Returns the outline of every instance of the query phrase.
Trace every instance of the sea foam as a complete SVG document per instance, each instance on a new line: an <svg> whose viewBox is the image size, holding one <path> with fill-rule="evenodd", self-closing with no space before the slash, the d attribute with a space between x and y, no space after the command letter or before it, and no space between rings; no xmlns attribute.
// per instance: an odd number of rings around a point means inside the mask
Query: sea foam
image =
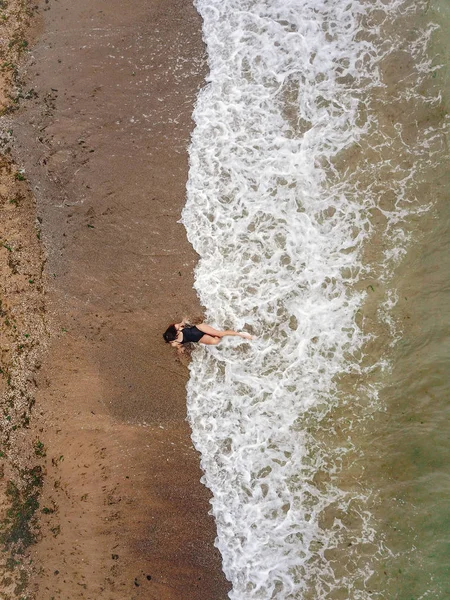
<svg viewBox="0 0 450 600"><path fill-rule="evenodd" d="M203 18L210 74L195 107L187 202L182 219L190 241L200 256L195 285L211 324L222 328L247 329L259 337L251 343L235 338L224 340L218 348L200 348L194 353L188 390L188 411L195 445L202 455L203 481L213 492L212 511L217 523L217 545L222 554L224 572L233 585L230 597L235 600L260 599L329 598L334 590L354 588L351 598L369 598L363 583L371 571L365 564L340 568L333 563L332 553L338 546L369 543L380 549L369 515L360 510L358 526L348 531L342 517L353 503L364 500L367 490L356 493L339 487L333 475L339 471L340 456L349 451L350 443L329 452L317 441L315 428L320 418L337 400L336 377L344 372L358 373L362 370L357 358L366 339L356 319L367 292L355 285L370 269L362 257L364 245L374 232L369 210L377 206L377 190L364 188L346 170L336 163L345 152L364 145L379 125L366 100L373 90L383 88L378 65L393 47L376 41L380 25L401 3L311 0L197 0L197 7ZM404 234L396 226L408 210L398 200L389 210L388 219L399 237ZM329 526L323 526L324 514L332 506L336 513ZM403 175L395 181L397 199L403 194ZM317 481L320 473L326 473L326 483Z"/></svg>

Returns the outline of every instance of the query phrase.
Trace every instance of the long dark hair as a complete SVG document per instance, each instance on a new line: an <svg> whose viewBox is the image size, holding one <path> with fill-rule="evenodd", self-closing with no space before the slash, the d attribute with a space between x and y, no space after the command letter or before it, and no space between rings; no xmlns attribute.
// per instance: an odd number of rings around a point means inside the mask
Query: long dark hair
<svg viewBox="0 0 450 600"><path fill-rule="evenodd" d="M175 326L175 324L171 324L163 334L163 337L166 343L171 343L169 342L175 341L178 336L178 331Z"/></svg>

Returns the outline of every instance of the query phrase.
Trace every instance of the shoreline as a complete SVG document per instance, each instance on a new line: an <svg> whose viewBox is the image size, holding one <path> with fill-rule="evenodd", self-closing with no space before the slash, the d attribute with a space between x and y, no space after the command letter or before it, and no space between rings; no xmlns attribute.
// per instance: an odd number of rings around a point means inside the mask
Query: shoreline
<svg viewBox="0 0 450 600"><path fill-rule="evenodd" d="M168 4L138 0L127 14L117 2L85 1L75 7L67 1L46 5L43 12L44 23L25 68L26 80L35 93L21 103L20 111L14 115L15 158L24 170L36 199L46 257L48 320L52 323L48 351L36 375L36 401L28 439L37 439L44 476L40 498L40 541L30 549L34 566L29 590L37 600L63 594L73 598L144 598L200 600L225 600L229 587L221 569L221 558L214 546L215 524L208 512L209 492L200 482L199 456L193 447L186 418L186 369L166 347L161 336L168 322L184 314L198 315L201 311L193 286L193 268L197 260L179 220L184 201L192 107L206 72L199 17L190 3L174 0Z"/></svg>

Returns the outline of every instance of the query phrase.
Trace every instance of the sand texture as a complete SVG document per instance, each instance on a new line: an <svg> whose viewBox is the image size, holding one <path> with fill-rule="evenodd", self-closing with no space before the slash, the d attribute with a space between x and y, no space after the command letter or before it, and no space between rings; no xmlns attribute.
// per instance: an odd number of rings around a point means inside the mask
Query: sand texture
<svg viewBox="0 0 450 600"><path fill-rule="evenodd" d="M116 0L49 1L40 3L41 29L21 73L27 90L11 120L14 154L36 199L38 232L45 256L45 327L39 339L48 339L48 348L33 376L35 405L27 434L43 473L39 512L39 541L31 547L30 594L37 600L52 598L214 600L226 599L229 586L221 570L220 556L214 547L215 525L209 514L209 493L200 483L199 457L192 445L186 417L185 388L188 372L163 341L161 335L167 324L185 315L195 316L202 312L192 286L196 257L178 220L184 202L192 108L206 71L199 18L188 0L135 0L125 4Z"/></svg>
<svg viewBox="0 0 450 600"><path fill-rule="evenodd" d="M44 260L40 242L40 224L36 219L36 208L26 177L11 160L13 137L10 122L24 96L18 65L27 48L32 32L29 26L34 12L29 5L17 0L11 0L0 4L0 274L0 521L0 589L3 600L22 597L27 587L31 571L29 549L39 536L38 519L39 497L43 480L42 447L31 426L36 387L35 375L40 367L40 356L44 353L48 337L46 319L43 266Z"/></svg>

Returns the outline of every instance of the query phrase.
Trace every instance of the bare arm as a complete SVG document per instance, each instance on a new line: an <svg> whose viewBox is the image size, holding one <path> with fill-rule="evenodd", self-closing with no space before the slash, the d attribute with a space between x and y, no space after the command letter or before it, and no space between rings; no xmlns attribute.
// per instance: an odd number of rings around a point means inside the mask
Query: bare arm
<svg viewBox="0 0 450 600"><path fill-rule="evenodd" d="M176 341L169 342L172 347L176 348L177 352L180 354L184 354L185 352L185 348L180 342Z"/></svg>

